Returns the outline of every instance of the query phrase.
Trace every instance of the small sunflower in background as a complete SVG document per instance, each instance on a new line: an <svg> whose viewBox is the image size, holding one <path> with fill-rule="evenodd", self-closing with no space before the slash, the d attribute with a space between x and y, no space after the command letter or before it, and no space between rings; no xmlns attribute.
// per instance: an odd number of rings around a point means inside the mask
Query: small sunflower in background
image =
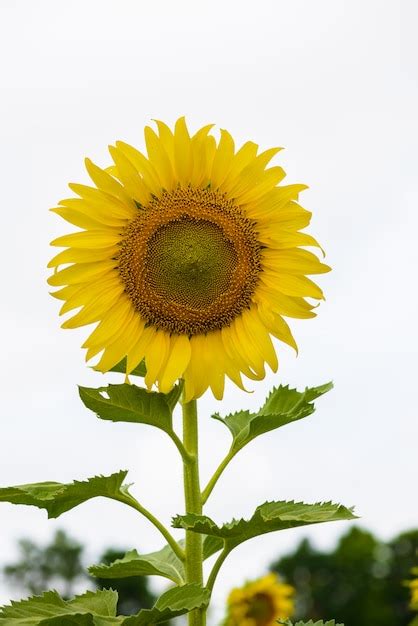
<svg viewBox="0 0 418 626"><path fill-rule="evenodd" d="M407 585L410 589L410 608L414 611L418 611L418 567L411 569L411 573L417 577L407 582Z"/></svg>
<svg viewBox="0 0 418 626"><path fill-rule="evenodd" d="M276 574L272 573L258 579L247 583L243 587L233 589L227 598L227 616L222 626L275 626L278 619L286 619L292 616L294 609L294 588L287 584L282 583Z"/></svg>
<svg viewBox="0 0 418 626"><path fill-rule="evenodd" d="M109 148L113 164L103 170L86 158L86 167L94 186L69 184L76 197L62 200L53 211L81 230L56 238L51 245L65 248L48 263L55 270L48 283L60 289L52 295L64 302L59 314L78 311L62 325L66 328L97 324L83 345L87 360L100 355L96 369L106 373L125 358L127 376L144 360L146 368L145 384L167 394L179 378L184 378L185 402L200 397L209 386L217 399L223 398L225 376L244 389L242 375L257 381L264 377L266 364L275 372L279 366L271 336L275 337L296 349L296 343L284 317L310 318L315 316L314 305L305 298L323 300L323 292L307 275L324 273L331 269L304 247L320 247L311 235L301 232L309 223L311 214L297 203L298 195L307 186L299 184L280 185L286 174L280 166L266 167L281 148L259 152L258 144L248 141L237 150L230 134L222 129L218 142L210 133L212 125L205 126L191 136L184 118L179 118L173 131L164 122L156 121L157 129L145 128L146 155L121 140Z"/></svg>

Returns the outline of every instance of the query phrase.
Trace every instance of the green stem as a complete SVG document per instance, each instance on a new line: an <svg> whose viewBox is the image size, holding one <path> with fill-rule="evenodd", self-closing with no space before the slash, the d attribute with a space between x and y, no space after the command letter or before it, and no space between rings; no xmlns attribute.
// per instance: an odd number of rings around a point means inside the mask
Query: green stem
<svg viewBox="0 0 418 626"><path fill-rule="evenodd" d="M237 451L232 451L232 448L220 464L206 486L202 493L202 504L205 504L208 499L218 480L229 463L235 455Z"/></svg>
<svg viewBox="0 0 418 626"><path fill-rule="evenodd" d="M188 463L189 463L193 460L191 456L186 450L181 440L174 431L170 431L172 432L168 432L169 435L172 440L176 446L181 455L183 459L183 462Z"/></svg>
<svg viewBox="0 0 418 626"><path fill-rule="evenodd" d="M191 460L183 463L184 488L186 513L202 514L202 502L199 478L198 445L198 427L197 406L196 399L182 405L183 411L183 445ZM202 535L191 531L186 531L185 552L185 560L186 582L203 584L203 562ZM206 620L206 609L197 609L188 613L188 626L205 626Z"/></svg>
<svg viewBox="0 0 418 626"><path fill-rule="evenodd" d="M183 561L185 560L185 553L166 527L149 511L138 502L134 497L128 494L124 497L117 498L122 502L133 508L145 517L158 529L179 559Z"/></svg>
<svg viewBox="0 0 418 626"><path fill-rule="evenodd" d="M219 555L216 561L210 574L206 585L209 590L212 591L216 578L223 563L228 555L229 555L230 549L225 545L223 550Z"/></svg>

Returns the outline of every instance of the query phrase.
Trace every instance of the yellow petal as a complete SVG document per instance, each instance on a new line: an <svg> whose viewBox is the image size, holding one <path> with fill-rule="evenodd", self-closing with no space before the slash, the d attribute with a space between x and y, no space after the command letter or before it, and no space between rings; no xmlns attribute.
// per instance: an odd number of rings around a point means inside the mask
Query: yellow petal
<svg viewBox="0 0 418 626"><path fill-rule="evenodd" d="M90 159L86 158L85 161L86 168L90 177L97 187L107 193L117 198L125 203L130 203L131 199L124 189L122 185L113 177L93 163Z"/></svg>
<svg viewBox="0 0 418 626"><path fill-rule="evenodd" d="M167 332L160 330L156 334L151 345L148 349L145 358L147 373L144 379L146 386L150 389L153 384L155 384L159 374L165 365L170 347L170 337Z"/></svg>
<svg viewBox="0 0 418 626"><path fill-rule="evenodd" d="M82 283L93 278L97 279L100 276L108 273L115 269L115 261L106 261L104 262L76 264L57 272L48 278L48 284L52 286L58 286Z"/></svg>
<svg viewBox="0 0 418 626"><path fill-rule="evenodd" d="M325 257L325 254L322 248L316 239L307 233L294 232L277 228L274 233L269 232L269 228L268 227L262 230L258 227L257 239L262 243L269 244L269 247L281 250L300 246L313 247L318 247Z"/></svg>
<svg viewBox="0 0 418 626"><path fill-rule="evenodd" d="M58 207L50 209L50 211L55 213L70 223L80 228L87 229L95 229L103 227L103 224L92 216L80 211L65 207Z"/></svg>
<svg viewBox="0 0 418 626"><path fill-rule="evenodd" d="M170 159L162 141L161 141L153 130L147 126L144 131L145 139L149 160L153 165L159 177L162 187L167 190L171 190L173 186L173 182L174 178L172 165Z"/></svg>
<svg viewBox="0 0 418 626"><path fill-rule="evenodd" d="M238 151L234 156L229 173L220 187L221 191L226 192L234 185L242 171L246 167L255 159L257 155L258 145L253 142L246 142Z"/></svg>
<svg viewBox="0 0 418 626"><path fill-rule="evenodd" d="M117 254L119 250L119 246L113 246L108 248L90 249L71 248L64 250L53 257L48 264L47 268L57 267L61 265L73 263L84 263L102 261L109 259L113 259Z"/></svg>
<svg viewBox="0 0 418 626"><path fill-rule="evenodd" d="M276 290L270 289L266 287L259 286L253 297L255 301L259 303L263 306L280 314L289 317L304 319L314 318L317 314L311 310L315 308L300 297L294 297L283 294Z"/></svg>
<svg viewBox="0 0 418 626"><path fill-rule="evenodd" d="M116 146L129 160L141 175L146 186L151 193L158 196L161 192L162 188L158 175L150 161L139 151L131 145L121 141L117 141Z"/></svg>
<svg viewBox="0 0 418 626"><path fill-rule="evenodd" d="M121 236L117 231L105 230L101 230L97 229L73 233L59 237L53 240L50 245L61 247L88 248L94 249L97 248L106 248L114 246L121 242Z"/></svg>
<svg viewBox="0 0 418 626"><path fill-rule="evenodd" d="M192 164L191 141L184 117L180 117L175 124L174 141L175 171L178 179L181 184L185 185L189 184L192 173Z"/></svg>
<svg viewBox="0 0 418 626"><path fill-rule="evenodd" d="M129 195L140 204L145 205L149 202L151 195L150 189L146 185L134 166L121 150L112 146L109 146L109 151L115 163L117 170L117 176L124 186Z"/></svg>
<svg viewBox="0 0 418 626"><path fill-rule="evenodd" d="M159 120L153 120L157 125L160 141L161 141L168 156L173 167L174 165L174 136L170 128L163 122Z"/></svg>
<svg viewBox="0 0 418 626"><path fill-rule="evenodd" d="M177 335L171 337L170 350L165 367L159 378L159 390L163 393L168 393L172 388L175 383L184 373L190 361L191 354L191 350L189 338L185 335Z"/></svg>
<svg viewBox="0 0 418 626"><path fill-rule="evenodd" d="M296 353L298 352L298 348L296 342L286 321L279 315L269 312L261 306L258 310L258 314L262 322L273 336L295 349Z"/></svg>
<svg viewBox="0 0 418 626"><path fill-rule="evenodd" d="M109 279L99 280L92 283L88 283L78 289L77 292L70 296L60 310L60 315L79 307L89 305L95 300L105 296L109 293L120 295L124 292L124 286L118 278L113 276Z"/></svg>
<svg viewBox="0 0 418 626"><path fill-rule="evenodd" d="M138 341L138 339L142 332L142 327L138 317L136 315L127 326L122 336L118 338L108 346L106 347L102 356L99 362L95 367L95 369L104 372L108 371L122 360L127 354L131 346Z"/></svg>
<svg viewBox="0 0 418 626"><path fill-rule="evenodd" d="M252 188L241 194L236 194L236 199L239 204L244 205L247 203L257 201L264 195L281 182L285 176L284 170L280 167L272 167L264 172L263 176L256 182Z"/></svg>
<svg viewBox="0 0 418 626"><path fill-rule="evenodd" d="M242 315L242 320L244 328L251 340L254 346L258 348L264 359L269 365L273 372L276 372L278 367L278 362L276 353L273 344L264 324L262 324L257 312L257 308L254 306L249 310L244 311Z"/></svg>
<svg viewBox="0 0 418 626"><path fill-rule="evenodd" d="M250 367L246 356L243 356L241 351L239 348L239 341L237 341L232 330L232 323L230 326L222 328L221 331L222 340L225 350L232 362L237 364L241 372L247 377L254 380L260 380L264 377L264 373L261 375L253 371Z"/></svg>
<svg viewBox="0 0 418 626"><path fill-rule="evenodd" d="M208 157L210 149L208 146L213 146L215 141L213 137L209 137L207 136L213 125L211 124L200 129L191 139L192 161L192 172L190 182L194 186L198 187L207 185L210 179L211 165L213 158L213 154L210 160L210 165L208 161ZM216 151L216 143L214 149Z"/></svg>
<svg viewBox="0 0 418 626"><path fill-rule="evenodd" d="M146 353L149 346L152 342L157 332L155 327L151 326L143 329L143 331L141 335L138 339L132 346L127 354L127 368L126 372L127 374L131 373L144 358Z"/></svg>
<svg viewBox="0 0 418 626"><path fill-rule="evenodd" d="M308 188L305 184L294 184L292 185L273 187L264 197L255 199L251 202L247 202L245 209L247 214L251 217L258 220L264 220L267 225L273 222L279 222L290 221L290 218L299 218L301 214L306 215L308 212L293 201L297 200L300 193ZM301 226L294 230L305 227Z"/></svg>
<svg viewBox="0 0 418 626"><path fill-rule="evenodd" d="M68 187L84 201L86 209L90 208L93 216L97 213L97 218L103 223L111 225L118 225L121 219L131 218L136 214L137 208L132 198L127 201L122 201L114 196L99 189L84 185L73 183L69 183ZM60 205L78 208L75 201L80 200L72 198L60 201ZM83 206L78 204L79 208Z"/></svg>
<svg viewBox="0 0 418 626"><path fill-rule="evenodd" d="M106 292L101 294L83 306L81 310L72 317L65 321L61 326L63 328L75 328L95 322L99 321L110 308L116 304L121 294L120 290L111 289Z"/></svg>
<svg viewBox="0 0 418 626"><path fill-rule="evenodd" d="M225 179L231 167L232 161L233 160L235 147L233 138L228 131L221 129L221 137L212 163L211 182L212 188L217 189Z"/></svg>
<svg viewBox="0 0 418 626"><path fill-rule="evenodd" d="M111 310L107 311L93 332L89 336L82 346L84 348L90 348L103 347L116 339L124 330L128 322L137 314L134 309L131 302L126 298L120 297Z"/></svg>
<svg viewBox="0 0 418 626"><path fill-rule="evenodd" d="M252 162L243 169L235 184L228 191L230 197L237 197L254 188L254 184L255 186L263 176L265 168L268 163L280 150L280 148L273 148L266 151L257 156Z"/></svg>
<svg viewBox="0 0 418 626"><path fill-rule="evenodd" d="M290 274L317 274L329 272L331 269L328 265L321 263L315 255L308 251L301 249L273 250L267 248L263 250L263 266L273 269L276 272Z"/></svg>
<svg viewBox="0 0 418 626"><path fill-rule="evenodd" d="M230 325L231 333L237 349L239 350L248 363L251 368L258 376L263 377L265 376L265 370L264 359L253 339L247 333L243 323L242 316L238 315Z"/></svg>
<svg viewBox="0 0 418 626"><path fill-rule="evenodd" d="M265 272L260 275L260 280L268 287L273 288L287 295L293 296L308 297L319 299L324 299L322 290L311 280L304 276L297 276L280 273L275 273L273 277Z"/></svg>

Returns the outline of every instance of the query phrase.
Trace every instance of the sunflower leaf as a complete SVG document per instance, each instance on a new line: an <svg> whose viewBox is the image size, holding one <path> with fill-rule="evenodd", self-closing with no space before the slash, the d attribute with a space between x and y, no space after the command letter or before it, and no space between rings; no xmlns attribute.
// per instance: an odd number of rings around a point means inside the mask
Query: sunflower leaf
<svg viewBox="0 0 418 626"><path fill-rule="evenodd" d="M55 518L92 498L101 496L117 500L126 497L128 485L122 485L128 471L120 471L109 476L96 476L83 481L77 481L67 484L52 482L37 483L0 488L0 501L16 504L36 506L47 510L49 518Z"/></svg>
<svg viewBox="0 0 418 626"><path fill-rule="evenodd" d="M89 567L89 572L92 576L105 579L114 579L145 575L154 575L164 577L179 585L185 584L185 575L184 564L176 555L167 543L161 550L146 554L139 554L135 549L127 552L123 558L119 559L108 565L103 564L95 565ZM223 539L212 536L205 536L203 540L203 559L205 560L223 548L224 543ZM179 541L180 546L184 547L184 541Z"/></svg>
<svg viewBox="0 0 418 626"><path fill-rule="evenodd" d="M184 566L182 562L175 554L170 546L166 545L161 550L147 554L140 554L135 550L127 552L123 558L116 560L109 565L100 564L89 567L89 573L96 577L108 579L126 578L132 576L155 575L164 577L179 585L183 584L185 580L185 575Z"/></svg>
<svg viewBox="0 0 418 626"><path fill-rule="evenodd" d="M318 387L307 388L302 393L287 386L281 386L274 388L259 411L253 414L248 411L242 411L222 417L216 413L211 417L225 424L232 434L233 439L231 452L236 453L251 441L260 435L310 415L315 411L314 400L330 390L333 386L331 382Z"/></svg>
<svg viewBox="0 0 418 626"><path fill-rule="evenodd" d="M327 622L323 622L322 620L319 620L319 622L314 622L310 619L309 622L291 622L288 618L286 621L278 620L277 624L283 624L283 626L344 626L344 624L343 624L338 623L337 625L333 619Z"/></svg>
<svg viewBox="0 0 418 626"><path fill-rule="evenodd" d="M136 615L123 619L122 626L145 626L158 624L187 613L195 609L206 607L209 604L210 594L209 590L197 584L186 584L182 586L172 588L161 595L151 609L143 609Z"/></svg>
<svg viewBox="0 0 418 626"><path fill-rule="evenodd" d="M150 392L143 388L129 384L123 384L115 385L111 384L106 387L95 388L79 387L80 397L85 406L94 412L101 419L116 422L121 421L126 422L141 423L153 426L172 434L172 412L181 394L181 385L177 385L167 394L155 392Z"/></svg>
<svg viewBox="0 0 418 626"><path fill-rule="evenodd" d="M190 513L185 515L176 516L171 523L173 527L205 534L223 539L227 548L231 549L245 541L254 537L270 532L329 521L348 520L356 518L352 510L341 505L330 502L311 504L279 501L277 502L267 502L257 507L252 517L248 520L241 519L219 526L209 517Z"/></svg>
<svg viewBox="0 0 418 626"><path fill-rule="evenodd" d="M95 592L89 591L68 601L63 600L56 591L49 591L40 596L36 596L17 602L12 601L10 605L0 608L0 626L68 626L72 625L85 626L102 626L121 623L120 619L116 618L116 610L118 598L117 592L110 590L100 590Z"/></svg>
<svg viewBox="0 0 418 626"><path fill-rule="evenodd" d="M145 377L147 372L144 359L139 364L129 375L133 375L141 377ZM114 372L126 374L126 357L117 364L110 369L111 372Z"/></svg>

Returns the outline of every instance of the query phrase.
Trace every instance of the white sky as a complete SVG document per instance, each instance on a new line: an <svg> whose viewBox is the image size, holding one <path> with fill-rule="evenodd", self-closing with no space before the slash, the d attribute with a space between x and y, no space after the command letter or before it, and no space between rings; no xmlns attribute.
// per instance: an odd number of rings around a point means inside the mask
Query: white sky
<svg viewBox="0 0 418 626"><path fill-rule="evenodd" d="M301 350L298 359L286 347L280 347L281 372L255 385L251 396L229 387L223 411L260 405L272 384L315 385L334 379L336 390L319 401L316 415L256 441L231 464L206 509L219 522L247 514L266 499L336 500L356 507L363 524L385 537L417 525L416 478L417 423L416 416L417 223L416 158L417 120L417 45L414 39L418 14L416 2L405 0L325 0L193 1L2 0L0 4L0 120L2 140L1 346L2 350L1 455L0 485L48 480L67 481L128 467L138 498L168 523L171 515L182 511L179 462L168 438L148 427L102 422L80 404L75 384L103 385L103 377L86 369L80 347L87 330L64 331L59 328L58 303L48 295L46 265L52 253L49 240L72 229L46 210L67 194L67 181L86 181L83 164L85 154L107 165L107 144L119 139L142 145L142 127L154 117L171 122L184 113L193 129L211 121L230 130L239 142L252 138L265 148L278 144L287 147L276 160L288 171L288 181L310 184L302 202L315 213L310 230L325 247L334 272L319 279L328 296L316 319L291 323ZM91 561L109 543L150 551L161 545L157 532L133 512L112 501L94 500L52 522L38 509L1 505L0 562L14 558L16 539L26 534L45 542L58 526L87 542ZM333 524L264 536L237 549L224 568L214 593L219 614L227 589L263 572L267 564L307 534L321 545L329 545L348 525ZM207 477L228 446L228 434L208 416L220 407L208 394L201 402L202 476ZM0 601L7 601L11 593L1 586Z"/></svg>

